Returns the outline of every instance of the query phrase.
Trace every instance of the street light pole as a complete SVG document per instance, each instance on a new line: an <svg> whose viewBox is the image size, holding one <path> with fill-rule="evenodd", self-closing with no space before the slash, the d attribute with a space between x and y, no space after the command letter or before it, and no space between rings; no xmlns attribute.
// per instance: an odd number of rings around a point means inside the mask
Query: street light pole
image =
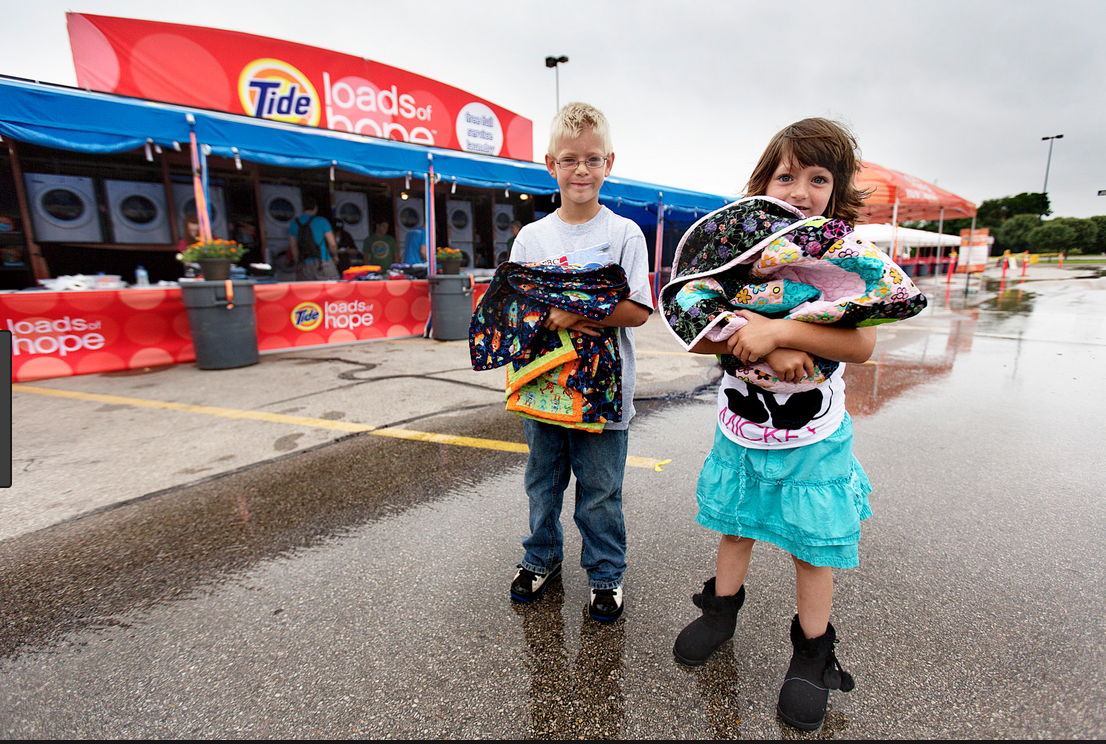
<svg viewBox="0 0 1106 744"><path fill-rule="evenodd" d="M551 56L547 56L545 60L545 64L547 68L554 68L556 73L556 91L557 111L559 112L560 108L559 101L559 64L568 62L569 58L563 55L558 57Z"/></svg>
<svg viewBox="0 0 1106 744"><path fill-rule="evenodd" d="M1053 140L1063 138L1063 134L1052 136L1042 137L1042 141L1048 140L1050 144L1049 145L1048 159L1046 163L1046 170L1043 191L1047 198L1047 184L1051 158L1053 144Z"/></svg>

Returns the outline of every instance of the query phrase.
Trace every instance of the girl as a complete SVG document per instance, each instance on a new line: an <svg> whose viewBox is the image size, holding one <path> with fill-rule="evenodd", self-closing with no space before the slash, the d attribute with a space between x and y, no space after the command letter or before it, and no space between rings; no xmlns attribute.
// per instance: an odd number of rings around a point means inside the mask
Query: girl
<svg viewBox="0 0 1106 744"><path fill-rule="evenodd" d="M715 574L692 599L703 614L680 633L673 648L677 660L689 666L701 665L735 633L736 616L745 598L744 582L755 540L769 541L790 553L795 567L797 613L791 622L792 659L779 695L778 712L783 720L800 729L815 730L824 719L829 689L852 690L853 682L834 657L835 629L829 622L833 588L832 569L858 566L859 522L869 516L869 481L852 452L852 424L844 405L843 363L867 361L876 341L874 324L916 315L925 305L925 298L885 253L850 236L864 196L853 185L859 161L855 139L843 127L824 119L806 119L783 129L772 139L749 180L747 197L703 218L684 235L674 259L673 279L660 296L670 328L688 351L719 355L724 370L714 445L698 481L699 523L721 533Z"/></svg>

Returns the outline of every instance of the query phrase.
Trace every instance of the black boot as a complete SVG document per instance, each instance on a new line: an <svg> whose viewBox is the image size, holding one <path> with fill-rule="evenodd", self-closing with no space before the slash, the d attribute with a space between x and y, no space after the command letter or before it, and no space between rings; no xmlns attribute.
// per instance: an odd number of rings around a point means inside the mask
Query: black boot
<svg viewBox="0 0 1106 744"><path fill-rule="evenodd" d="M850 692L855 686L852 676L843 670L834 653L834 646L837 642L835 630L829 623L826 633L815 639L806 639L797 614L793 620L790 633L793 647L793 655L780 692L778 707L779 716L788 724L802 730L813 731L823 724L830 689L839 689L843 692Z"/></svg>
<svg viewBox="0 0 1106 744"><path fill-rule="evenodd" d="M736 625L736 616L745 599L745 591L743 586L733 595L719 597L715 595L715 578L713 577L704 584L703 593L692 595L693 603L702 609L702 616L684 628L676 640L674 647L675 659L688 666L700 666L722 645L733 637Z"/></svg>

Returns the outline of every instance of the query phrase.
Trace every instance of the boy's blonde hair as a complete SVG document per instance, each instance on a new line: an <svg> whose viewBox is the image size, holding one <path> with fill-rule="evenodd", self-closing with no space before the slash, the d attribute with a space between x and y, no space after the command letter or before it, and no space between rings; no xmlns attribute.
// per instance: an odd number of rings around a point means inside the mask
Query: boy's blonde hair
<svg viewBox="0 0 1106 744"><path fill-rule="evenodd" d="M580 136L584 131L589 129L595 133L602 142L605 155L609 155L613 150L609 124L603 113L589 104L578 102L573 102L565 105L552 120L549 144L549 156L556 158L559 144L561 140Z"/></svg>

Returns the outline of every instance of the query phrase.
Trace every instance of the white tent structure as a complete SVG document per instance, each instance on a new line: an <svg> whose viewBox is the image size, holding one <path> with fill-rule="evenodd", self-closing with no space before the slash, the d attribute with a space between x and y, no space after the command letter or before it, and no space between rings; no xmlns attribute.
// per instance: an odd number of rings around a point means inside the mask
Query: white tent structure
<svg viewBox="0 0 1106 744"><path fill-rule="evenodd" d="M927 247L960 247L961 241L959 236L943 234L888 224L863 224L855 226L855 235L871 242L889 254L896 240L896 232L899 252L907 256L917 255L916 248Z"/></svg>

